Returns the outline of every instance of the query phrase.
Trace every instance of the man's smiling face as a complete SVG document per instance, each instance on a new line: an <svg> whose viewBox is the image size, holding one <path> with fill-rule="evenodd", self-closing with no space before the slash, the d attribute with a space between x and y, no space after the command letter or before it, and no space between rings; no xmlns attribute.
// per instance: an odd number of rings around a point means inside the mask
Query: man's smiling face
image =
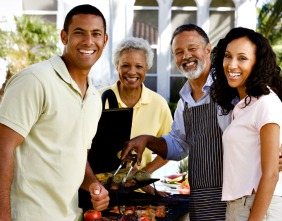
<svg viewBox="0 0 282 221"><path fill-rule="evenodd" d="M210 53L210 44L205 44L204 40L198 32L193 30L194 31L184 31L178 34L174 39L172 43L172 52L177 66L181 72L183 74L189 79L196 79L202 74L203 70L207 69L207 62L205 62L209 59Z"/></svg>
<svg viewBox="0 0 282 221"><path fill-rule="evenodd" d="M67 32L63 30L61 33L61 37L62 41L65 46L64 53L63 57L68 67L70 72L74 69L90 70L91 68L100 57L105 46L107 42L108 36L104 31L104 27L102 18L98 16L90 14L78 14L73 16Z"/></svg>

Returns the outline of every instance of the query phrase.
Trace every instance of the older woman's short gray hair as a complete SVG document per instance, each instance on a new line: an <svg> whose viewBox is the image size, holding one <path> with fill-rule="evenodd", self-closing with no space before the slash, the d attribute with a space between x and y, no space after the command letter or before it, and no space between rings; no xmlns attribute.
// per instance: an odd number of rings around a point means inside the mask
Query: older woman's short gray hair
<svg viewBox="0 0 282 221"><path fill-rule="evenodd" d="M146 57L147 67L149 70L152 66L153 62L154 54L149 44L146 40L142 38L133 37L130 37L126 38L119 43L114 51L112 60L114 65L117 66L119 62L119 59L122 53L127 51L134 50L140 50L144 52Z"/></svg>

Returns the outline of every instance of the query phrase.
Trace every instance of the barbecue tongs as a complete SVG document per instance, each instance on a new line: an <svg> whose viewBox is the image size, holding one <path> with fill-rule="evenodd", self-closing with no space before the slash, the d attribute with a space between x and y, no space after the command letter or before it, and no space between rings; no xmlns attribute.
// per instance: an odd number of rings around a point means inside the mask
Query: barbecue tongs
<svg viewBox="0 0 282 221"><path fill-rule="evenodd" d="M132 170L133 169L135 164L137 161L137 154L129 154L125 160L123 160L119 166L116 171L113 175L113 177L116 175L123 166L126 163L131 161L130 167L128 172L127 173L124 177L121 184L123 186Z"/></svg>

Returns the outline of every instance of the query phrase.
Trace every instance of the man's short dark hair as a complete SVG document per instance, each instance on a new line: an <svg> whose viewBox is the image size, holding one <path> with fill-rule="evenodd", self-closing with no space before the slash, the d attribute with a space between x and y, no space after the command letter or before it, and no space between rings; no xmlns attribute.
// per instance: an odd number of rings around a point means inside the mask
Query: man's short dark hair
<svg viewBox="0 0 282 221"><path fill-rule="evenodd" d="M179 34L185 31L195 31L199 33L199 35L201 35L205 43L208 44L210 42L208 37L206 33L203 29L198 26L194 24L186 24L182 25L176 28L174 32L173 33L171 40L170 45L172 45L172 43L175 37Z"/></svg>
<svg viewBox="0 0 282 221"><path fill-rule="evenodd" d="M73 16L79 14L90 14L98 16L102 18L104 27L104 31L106 34L106 21L103 14L102 13L99 9L94 6L87 4L82 4L84 5L79 5L71 9L66 16L64 23L63 29L67 32Z"/></svg>

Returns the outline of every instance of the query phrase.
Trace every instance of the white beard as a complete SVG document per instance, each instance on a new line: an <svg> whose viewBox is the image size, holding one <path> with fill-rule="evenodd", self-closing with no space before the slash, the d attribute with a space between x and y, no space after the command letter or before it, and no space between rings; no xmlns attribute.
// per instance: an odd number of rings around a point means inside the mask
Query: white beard
<svg viewBox="0 0 282 221"><path fill-rule="evenodd" d="M185 61L181 63L180 69L181 73L187 78L191 80L192 80L196 79L200 77L203 71L205 64L201 63L202 62L198 59L196 59L197 61L197 68L195 70L191 70L187 71L183 68L183 63L185 63Z"/></svg>

